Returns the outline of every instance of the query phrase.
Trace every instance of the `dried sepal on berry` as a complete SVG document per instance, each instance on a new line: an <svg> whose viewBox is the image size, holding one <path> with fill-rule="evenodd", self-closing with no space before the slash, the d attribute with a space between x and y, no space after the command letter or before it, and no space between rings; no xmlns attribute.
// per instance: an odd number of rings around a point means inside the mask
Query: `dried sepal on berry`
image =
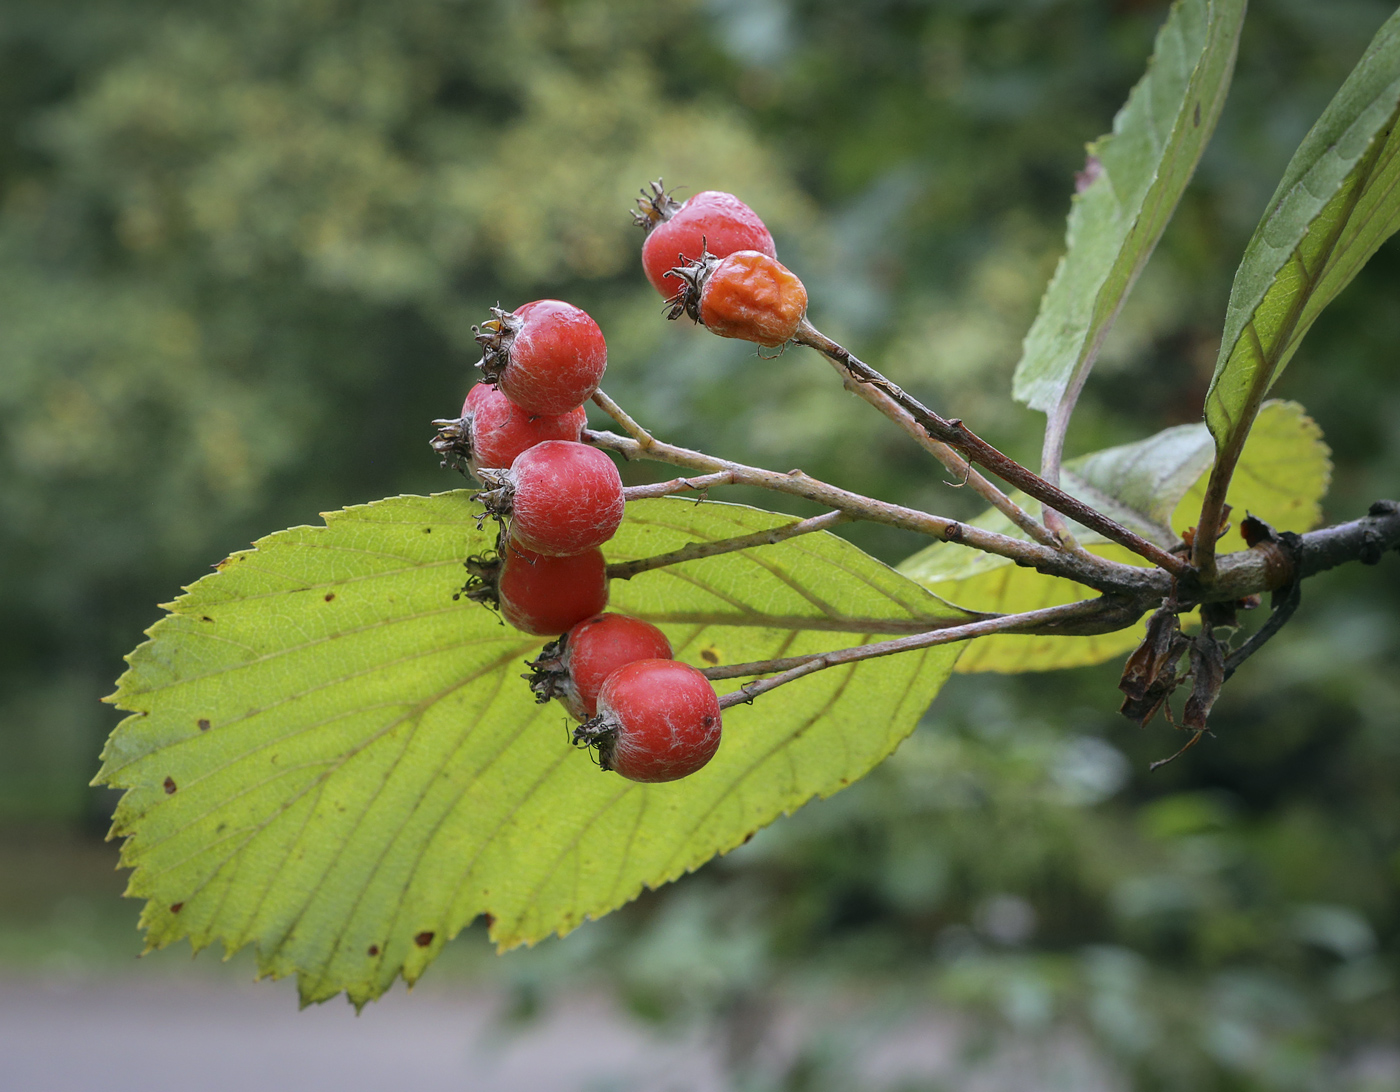
<svg viewBox="0 0 1400 1092"><path fill-rule="evenodd" d="M635 224L641 227L649 234L659 224L668 220L682 208L682 204L674 199L665 189L663 179L657 179L641 189L641 195L636 202L638 209L631 212Z"/></svg>
<svg viewBox="0 0 1400 1092"><path fill-rule="evenodd" d="M472 474L471 419L465 412L462 417L454 419L437 419L430 422L438 429L437 433L430 443L441 459L440 466L444 469L454 469L465 475Z"/></svg>
<svg viewBox="0 0 1400 1092"><path fill-rule="evenodd" d="M516 335L523 325L523 320L498 306L489 308L493 317L485 322L471 327L474 339L481 347L483 356L476 366L481 369L485 383L498 385L501 375L509 364L510 350Z"/></svg>

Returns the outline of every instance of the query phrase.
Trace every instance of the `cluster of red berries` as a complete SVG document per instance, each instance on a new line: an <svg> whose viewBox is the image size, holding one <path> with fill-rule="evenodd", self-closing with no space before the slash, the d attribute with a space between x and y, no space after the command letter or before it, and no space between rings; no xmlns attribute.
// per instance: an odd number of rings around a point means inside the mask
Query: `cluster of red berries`
<svg viewBox="0 0 1400 1092"><path fill-rule="evenodd" d="M556 697L582 726L574 730L574 742L596 746L601 767L638 782L665 782L684 777L702 768L719 748L722 719L717 696L710 681L695 668L672 659L671 644L658 628L642 620L615 613L602 613L581 622L544 648L526 676L540 703Z"/></svg>
<svg viewBox="0 0 1400 1092"><path fill-rule="evenodd" d="M557 697L579 722L573 741L596 748L601 766L638 782L674 781L705 766L719 746L721 725L719 701L707 677L673 658L668 640L654 625L622 615L603 613L608 597L607 568L600 547L616 533L624 513L623 485L611 457L581 441L586 419L583 403L595 393L606 365L606 344L597 324L583 310L562 301L541 299L510 312L493 307L493 318L473 330L482 349L483 381L471 388L458 419L440 421L434 445L448 465L464 466L487 487L477 496L503 524L496 556L469 559L468 598L496 604L507 623L539 636L563 633L531 665L530 683L541 703ZM800 280L777 261L772 236L757 215L733 195L707 190L681 205L657 182L633 216L648 231L642 254L646 275L671 306L672 319L685 312L714 332L774 347L787 343L805 317L807 297Z"/></svg>
<svg viewBox="0 0 1400 1092"><path fill-rule="evenodd" d="M604 452L580 442L587 419L583 404L595 391L606 367L606 343L596 323L583 309L556 299L528 302L511 313L494 307L492 318L474 330L483 350L482 381L469 390L459 419L437 422L440 431L433 444L448 464L463 465L487 487L478 495L489 512L508 524L499 541L499 556L483 570L474 570L477 598L494 601L509 624L535 635L558 634L607 605L606 567L599 547L616 533L624 513L623 488L615 463Z"/></svg>

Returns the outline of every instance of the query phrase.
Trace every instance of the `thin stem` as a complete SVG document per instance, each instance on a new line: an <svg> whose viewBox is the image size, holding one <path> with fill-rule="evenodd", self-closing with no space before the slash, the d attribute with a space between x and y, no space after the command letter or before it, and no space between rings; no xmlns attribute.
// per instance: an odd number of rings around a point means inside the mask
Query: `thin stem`
<svg viewBox="0 0 1400 1092"><path fill-rule="evenodd" d="M628 579L640 573L684 562L765 545L776 544L801 535L830 529L853 518L840 510L747 535L709 542L695 542L665 554L624 562L610 564L606 570L611 579Z"/></svg>
<svg viewBox="0 0 1400 1092"><path fill-rule="evenodd" d="M933 437L951 446L972 462L979 465L1048 506L1129 549L1174 575L1185 575L1191 568L1183 559L1167 552L1043 479L971 432L961 420L942 418L804 320L794 340L817 349L838 363L859 384L867 384L884 391L912 416L915 421Z"/></svg>
<svg viewBox="0 0 1400 1092"><path fill-rule="evenodd" d="M1034 540L1048 546L1058 547L1059 543L1055 535L974 468L950 446L932 437L900 403L882 389L855 379L845 368L837 357L826 351L824 344L828 339L808 323L806 328L800 328L796 340L822 351L838 374L842 376L845 387L882 412L916 442L935 457L954 477L958 486L965 484Z"/></svg>
<svg viewBox="0 0 1400 1092"><path fill-rule="evenodd" d="M713 486L733 484L733 472L728 470L693 478L678 478L653 484L625 487L623 491L625 501L663 497L686 491L703 491Z"/></svg>
<svg viewBox="0 0 1400 1092"><path fill-rule="evenodd" d="M598 388L592 396L592 401L616 421L631 438L637 441L642 448L648 448L654 443L654 439L649 432L627 413L602 390Z"/></svg>
<svg viewBox="0 0 1400 1092"><path fill-rule="evenodd" d="M801 497L848 514L852 518L891 525L995 554L1050 575L1062 576L1105 592L1137 587L1142 581L1143 569L1111 562L1088 554L1071 554L925 512L883 502L819 481L798 470L783 473L747 466L652 439L648 445L611 433L585 430L584 441L631 459L649 459L713 473L732 472L732 484L754 486Z"/></svg>
<svg viewBox="0 0 1400 1092"><path fill-rule="evenodd" d="M706 669L701 672L712 679L779 671L777 675L749 683L720 698L721 709L750 702L759 695L815 672L836 666L1000 633L1035 632L1081 632L1083 624L1101 616L1119 629L1124 624L1121 604L1092 599L1055 607L993 618L925 633L802 657Z"/></svg>

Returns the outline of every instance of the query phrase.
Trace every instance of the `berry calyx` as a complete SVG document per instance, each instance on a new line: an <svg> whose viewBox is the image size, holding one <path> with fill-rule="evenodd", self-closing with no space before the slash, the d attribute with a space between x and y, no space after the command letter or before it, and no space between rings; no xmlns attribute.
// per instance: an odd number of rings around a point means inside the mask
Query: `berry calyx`
<svg viewBox="0 0 1400 1092"><path fill-rule="evenodd" d="M468 592L469 598L488 602L492 591L503 619L518 630L537 636L555 635L565 632L579 622L603 611L607 604L608 590L606 563L600 550L595 548L573 556L559 557L536 554L508 542L494 572L485 574L486 589Z"/></svg>
<svg viewBox="0 0 1400 1092"><path fill-rule="evenodd" d="M710 254L671 271L682 281L679 289L671 298L672 307L668 317L674 319L684 312L720 336L742 339L768 347L780 347L793 337L807 310L807 293L801 280L773 257L751 250L737 252L721 258Z"/></svg>
<svg viewBox="0 0 1400 1092"><path fill-rule="evenodd" d="M644 190L633 219L648 232L642 250L643 267L649 282L665 297L670 298L676 291L677 281L670 274L675 266L701 258L704 253L725 257L738 251L751 250L776 258L776 251L772 236L758 215L734 195L720 191L702 191L681 204L666 194L659 180L652 184L650 197Z"/></svg>
<svg viewBox="0 0 1400 1092"><path fill-rule="evenodd" d="M469 393L459 419L433 422L439 426L438 437L431 443L444 457L444 466L459 466L463 463L477 477L479 469L508 469L521 453L540 443L552 440L578 441L586 424L586 412L582 406L561 415L534 415L520 408L498 389L484 383L477 383Z"/></svg>
<svg viewBox="0 0 1400 1092"><path fill-rule="evenodd" d="M526 676L540 704L557 698L576 720L585 721L597 713L597 698L604 681L617 669L629 663L646 659L672 659L672 649L666 636L656 627L642 620L615 613L602 613L577 624L557 640L545 646L540 655L530 663L531 673Z"/></svg>
<svg viewBox="0 0 1400 1092"><path fill-rule="evenodd" d="M510 313L497 307L491 309L494 318L472 329L483 353L479 366L487 383L496 384L511 401L533 415L562 415L582 405L597 388L606 367L606 343L595 321L584 310L560 300L531 301Z"/></svg>
<svg viewBox="0 0 1400 1092"><path fill-rule="evenodd" d="M536 445L518 455L507 472L482 471L482 480L492 487L476 497L486 504L488 512L502 518L509 516L511 541L532 552L554 556L574 555L607 542L616 532L624 516L624 489L616 466L604 452L584 444L563 440L551 440Z"/></svg>
<svg viewBox="0 0 1400 1092"><path fill-rule="evenodd" d="M598 715L574 730L573 742L596 747L600 766L635 782L670 782L694 773L707 764L719 747L722 727L718 698L709 680L691 665L668 659L647 659L627 664L609 675L598 694Z"/></svg>

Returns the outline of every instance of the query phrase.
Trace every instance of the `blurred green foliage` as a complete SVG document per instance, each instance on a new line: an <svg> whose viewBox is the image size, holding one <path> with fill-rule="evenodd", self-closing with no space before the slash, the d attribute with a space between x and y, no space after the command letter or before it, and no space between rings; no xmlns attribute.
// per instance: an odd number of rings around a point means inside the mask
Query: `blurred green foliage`
<svg viewBox="0 0 1400 1092"><path fill-rule="evenodd" d="M97 704L159 602L253 537L347 503L456 485L431 457L427 421L456 409L474 357L469 328L491 304L562 295L593 311L610 339L609 391L663 437L965 517L978 506L803 352L760 363L749 349L664 320L639 271L626 204L645 180L737 191L770 222L784 258L807 280L817 321L913 391L1026 460L1038 454L1040 418L1010 401L1010 372L1060 246L1073 173L1140 73L1165 6L1151 0L679 0L675 1L253 0L236 6L191 0L11 0L0 13L0 815L10 821L103 822L111 802L84 788L114 717ZM849 1088L849 1063L815 1037L786 1068L765 1063L755 1030L783 997L855 991L871 1014L938 1002L970 1013L969 1071L1005 1043L1048 1042L1076 1028L1131 1085L1145 1089L1380 1089L1399 1081L1396 975L1400 924L1399 572L1390 561L1313 580L1297 620L1231 682L1214 715L1215 737L1151 776L1146 764L1176 749L1169 729L1135 732L1113 713L1115 669L954 680L910 742L865 782L766 831L745 848L567 939L501 960L492 973L516 979L525 1011L556 983L603 976L654 1019L704 1019L728 1035L738 1087ZM1257 0L1246 23L1234 91L1194 184L1112 336L1071 429L1069 456L1198 419L1235 263L1289 156L1390 10L1381 0ZM1301 402L1320 423L1337 462L1328 518L1351 518L1400 482L1400 392L1392 368L1400 331L1400 258L1390 244L1318 323L1275 393ZM877 528L851 537L889 562L920 544Z"/></svg>

